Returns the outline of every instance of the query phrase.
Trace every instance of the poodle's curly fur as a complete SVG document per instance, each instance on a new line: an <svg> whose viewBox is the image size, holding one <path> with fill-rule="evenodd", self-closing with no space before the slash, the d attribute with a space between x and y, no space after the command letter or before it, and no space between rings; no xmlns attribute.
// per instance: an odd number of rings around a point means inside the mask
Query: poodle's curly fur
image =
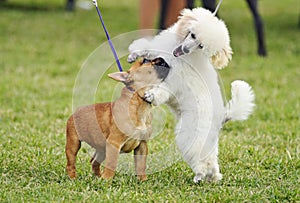
<svg viewBox="0 0 300 203"><path fill-rule="evenodd" d="M182 11L178 21L172 26L151 39L142 38L135 41L129 46L130 55L128 57L129 62L135 61L137 57L142 56L151 59L159 56L164 58L171 68L168 76L161 84L146 92L145 96L147 100L155 105L166 103L174 113L178 121L175 129L176 137L176 142L181 152L184 159L195 173L194 182L198 182L205 179L212 181L216 181L221 180L222 176L219 169L218 158L218 145L219 133L224 123L230 120L245 120L252 113L254 106L254 94L251 87L245 81L234 81L232 84L232 98L228 103L224 105L222 93L219 83L216 69L220 69L226 67L231 58L232 52L230 45L230 38L226 25L209 11L202 8L196 8L192 10L186 9Z"/></svg>

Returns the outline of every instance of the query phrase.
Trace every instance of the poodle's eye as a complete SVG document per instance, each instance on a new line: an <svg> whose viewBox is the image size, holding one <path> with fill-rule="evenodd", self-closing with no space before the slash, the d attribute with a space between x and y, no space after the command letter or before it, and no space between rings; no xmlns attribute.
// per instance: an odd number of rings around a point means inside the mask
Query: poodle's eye
<svg viewBox="0 0 300 203"><path fill-rule="evenodd" d="M196 35L193 33L191 33L191 35L192 39L196 39Z"/></svg>
<svg viewBox="0 0 300 203"><path fill-rule="evenodd" d="M198 46L200 49L203 49L203 44L200 43Z"/></svg>
<svg viewBox="0 0 300 203"><path fill-rule="evenodd" d="M142 62L142 64L149 63L152 61L147 59L145 57Z"/></svg>

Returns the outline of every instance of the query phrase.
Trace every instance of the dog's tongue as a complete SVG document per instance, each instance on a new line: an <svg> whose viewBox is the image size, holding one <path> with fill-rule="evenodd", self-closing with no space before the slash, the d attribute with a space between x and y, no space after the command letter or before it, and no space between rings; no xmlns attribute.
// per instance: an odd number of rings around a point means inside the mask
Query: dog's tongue
<svg viewBox="0 0 300 203"><path fill-rule="evenodd" d="M183 55L184 53L182 49L182 45L180 45L180 46L176 48L173 52L173 55L176 57Z"/></svg>

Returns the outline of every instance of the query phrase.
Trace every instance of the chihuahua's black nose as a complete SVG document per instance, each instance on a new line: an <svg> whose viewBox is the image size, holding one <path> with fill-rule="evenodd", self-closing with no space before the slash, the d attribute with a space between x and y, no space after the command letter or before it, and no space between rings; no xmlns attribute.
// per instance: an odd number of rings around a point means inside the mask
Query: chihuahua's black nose
<svg viewBox="0 0 300 203"><path fill-rule="evenodd" d="M160 57L153 60L153 61L155 65L160 66L167 68L169 68L169 66L165 61L163 58Z"/></svg>
<svg viewBox="0 0 300 203"><path fill-rule="evenodd" d="M159 57L160 58L157 58L151 61L154 63L154 68L158 76L158 78L159 78L163 80L167 77L169 73L170 67L168 64L163 58Z"/></svg>

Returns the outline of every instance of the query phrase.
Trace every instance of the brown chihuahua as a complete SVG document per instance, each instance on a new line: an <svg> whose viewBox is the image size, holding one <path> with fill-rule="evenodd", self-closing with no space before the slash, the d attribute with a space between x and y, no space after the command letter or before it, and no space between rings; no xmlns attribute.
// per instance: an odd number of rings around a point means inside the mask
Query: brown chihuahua
<svg viewBox="0 0 300 203"><path fill-rule="evenodd" d="M161 58L157 58L153 60L136 61L127 72L117 72L107 75L111 78L124 83L125 87L122 90L121 96L115 102L100 103L79 108L67 121L66 132L66 149L67 164L66 169L70 178L76 178L76 156L81 146L82 140L97 150L91 160L92 168L95 175L105 179L113 178L117 164L119 153L127 153L134 150L134 161L137 178L142 181L147 180L146 171L146 157L148 153L147 142L149 139L152 131L151 124L152 117L151 112L151 104L144 100L144 95L145 91L149 90L152 86L161 83L167 76L170 69L167 63ZM100 170L100 165L105 159L105 164L103 174Z"/></svg>

